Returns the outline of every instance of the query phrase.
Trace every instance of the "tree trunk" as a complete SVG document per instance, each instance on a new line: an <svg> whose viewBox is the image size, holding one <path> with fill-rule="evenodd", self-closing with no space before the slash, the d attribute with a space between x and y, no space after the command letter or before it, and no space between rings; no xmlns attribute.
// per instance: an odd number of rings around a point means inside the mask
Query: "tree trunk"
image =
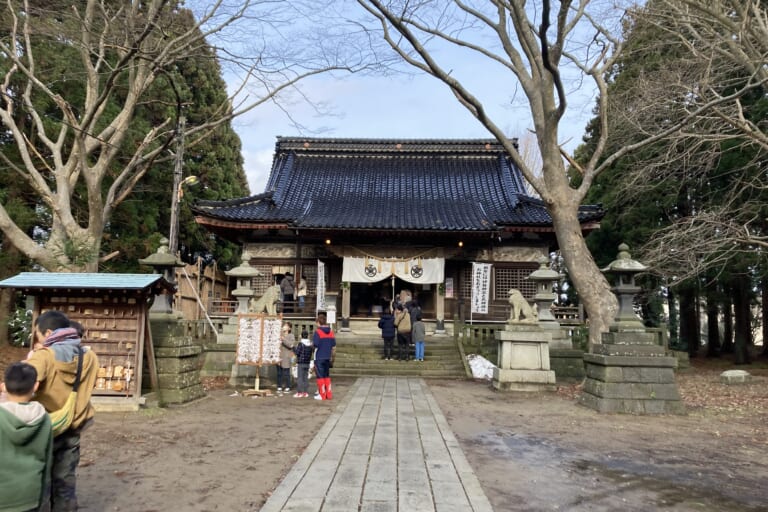
<svg viewBox="0 0 768 512"><path fill-rule="evenodd" d="M723 338L721 346L721 354L728 353L733 353L734 349L734 345L733 341L734 337L733 330L733 304L731 296L733 290L731 286L726 292L723 304L723 321L724 327Z"/></svg>
<svg viewBox="0 0 768 512"><path fill-rule="evenodd" d="M744 276L739 276L735 281L733 292L733 299L735 323L734 364L749 364L750 358L748 347L751 336L751 312L749 306L749 284L748 279Z"/></svg>
<svg viewBox="0 0 768 512"><path fill-rule="evenodd" d="M3 250L0 259L0 280L17 275L22 267L22 255L20 251L13 246L5 236L1 236ZM16 289L4 288L0 290L0 345L10 342L10 334L8 326L8 321L15 310L16 304Z"/></svg>
<svg viewBox="0 0 768 512"><path fill-rule="evenodd" d="M585 308L588 317L589 335L588 351L591 351L593 345L601 343L602 333L607 332L615 316L617 309L617 299L611 290L607 279L599 269L586 245L576 213L575 209L562 204L550 205L550 211L561 252L568 270L569 276L574 285Z"/></svg>
<svg viewBox="0 0 768 512"><path fill-rule="evenodd" d="M763 277L761 284L762 289L761 292L761 316L763 348L761 356L768 357L768 277Z"/></svg>
<svg viewBox="0 0 768 512"><path fill-rule="evenodd" d="M680 290L680 338L688 352L690 357L694 357L697 355L700 339L698 329L696 297L695 290L691 287L686 287Z"/></svg>
<svg viewBox="0 0 768 512"><path fill-rule="evenodd" d="M710 280L706 287L706 301L707 323L707 357L715 357L719 356L720 345L719 326L719 310L717 296L717 280Z"/></svg>
<svg viewBox="0 0 768 512"><path fill-rule="evenodd" d="M670 347L680 350L680 339L678 330L679 322L678 309L677 307L676 294L671 288L667 288L667 296L669 315Z"/></svg>
<svg viewBox="0 0 768 512"><path fill-rule="evenodd" d="M8 321L14 310L16 290L8 288L4 288L0 290L0 346L10 342L9 330L8 325Z"/></svg>

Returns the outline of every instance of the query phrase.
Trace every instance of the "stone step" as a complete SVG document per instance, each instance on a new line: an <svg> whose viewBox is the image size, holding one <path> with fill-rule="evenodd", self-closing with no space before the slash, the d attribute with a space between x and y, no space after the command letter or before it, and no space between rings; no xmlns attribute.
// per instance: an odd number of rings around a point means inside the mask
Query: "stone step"
<svg viewBox="0 0 768 512"><path fill-rule="evenodd" d="M332 375L349 377L372 376L405 376L429 378L466 378L466 372L455 340L448 336L427 336L425 340L425 362L388 360L382 360L384 346L380 331L363 331L357 330L353 333L342 333L337 336L337 347L336 358ZM398 354L398 346L396 342L393 347L393 354ZM415 347L409 346L409 353L412 357Z"/></svg>
<svg viewBox="0 0 768 512"><path fill-rule="evenodd" d="M362 335L358 333L341 333L337 337L337 348L335 364L332 375L355 377L374 375L384 376L391 375L420 376L430 378L466 378L465 369L455 339L446 336L434 337L428 336L425 342L425 362L412 361L408 362L388 361L382 360L384 346L378 330L370 335ZM205 363L200 373L204 376L229 375L234 360L235 342L234 336L219 335L219 343L205 345L206 352ZM393 348L393 353L397 355L398 347L396 343ZM414 349L411 345L409 352L412 357ZM230 340L230 343L222 343L222 340Z"/></svg>
<svg viewBox="0 0 768 512"><path fill-rule="evenodd" d="M335 364L342 365L369 364L378 364L383 361L382 354L377 354L366 357L350 357L350 356L336 353ZM435 363L433 364L453 365L462 364L459 357L439 357L425 353L425 362ZM393 355L397 357L397 351ZM409 355L413 358L413 352Z"/></svg>
<svg viewBox="0 0 768 512"><path fill-rule="evenodd" d="M442 370L428 370L417 368L406 368L407 363L402 363L403 367L389 368L383 366L367 370L362 375L358 372L335 368L331 370L331 377L349 377L372 376L400 376L411 377L434 378L441 378L462 379L467 378L462 370L461 372Z"/></svg>
<svg viewBox="0 0 768 512"><path fill-rule="evenodd" d="M337 344L337 352L341 351L352 354L368 353L379 352L384 349L384 343L379 343L374 345L367 345L363 346L359 345L354 346ZM425 345L425 351L431 351L435 353L456 354L459 352L456 346L445 346ZM399 344L394 344L393 347L396 351ZM414 344L410 346L413 348Z"/></svg>
<svg viewBox="0 0 768 512"><path fill-rule="evenodd" d="M349 339L337 339L337 344L345 346L358 346L379 345L383 345L384 341L380 338L351 338ZM427 339L425 341L425 345L437 346L456 347L456 343L451 339L445 340L433 340ZM394 344L398 344L396 340Z"/></svg>
<svg viewBox="0 0 768 512"><path fill-rule="evenodd" d="M380 339L375 341L364 341L349 343L351 342L341 342L337 341L337 347L350 350L357 350L377 348L384 346L384 342ZM428 348L437 348L457 351L459 347L454 343L435 343L425 342L424 346ZM394 341L393 346L398 346L398 342ZM411 344L415 346L415 343Z"/></svg>
<svg viewBox="0 0 768 512"><path fill-rule="evenodd" d="M397 363L418 363L417 366L430 369L440 369L444 368L453 369L463 369L463 364L460 360L447 361L431 360L427 358L422 362L418 362L414 360L406 361L398 361L394 359L389 361L379 359L372 361L342 361L337 358L334 363L334 368L359 368L363 369L367 368L376 367L382 365L391 365Z"/></svg>

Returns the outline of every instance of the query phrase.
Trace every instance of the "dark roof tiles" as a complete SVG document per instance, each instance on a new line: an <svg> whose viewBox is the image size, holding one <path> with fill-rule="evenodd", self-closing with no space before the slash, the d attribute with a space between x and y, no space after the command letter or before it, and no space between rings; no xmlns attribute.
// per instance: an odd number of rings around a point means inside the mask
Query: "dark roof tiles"
<svg viewBox="0 0 768 512"><path fill-rule="evenodd" d="M198 214L224 220L261 223L283 222L297 228L333 228L399 230L490 231L504 225L550 226L551 219L542 202L526 194L522 177L498 142L482 140L441 141L280 138L278 142L266 193L231 201L198 203L194 208ZM583 220L600 219L602 209L584 210Z"/></svg>

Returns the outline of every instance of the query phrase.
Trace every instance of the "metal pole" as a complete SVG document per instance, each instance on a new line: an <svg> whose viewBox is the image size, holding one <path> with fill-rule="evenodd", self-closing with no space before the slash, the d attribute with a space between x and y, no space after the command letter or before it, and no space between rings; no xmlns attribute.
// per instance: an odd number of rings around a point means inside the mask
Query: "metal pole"
<svg viewBox="0 0 768 512"><path fill-rule="evenodd" d="M185 116L181 115L178 122L177 133L176 157L173 175L173 181L170 223L169 248L170 254L176 255L178 251L179 213L180 187L182 186L184 141L185 120Z"/></svg>

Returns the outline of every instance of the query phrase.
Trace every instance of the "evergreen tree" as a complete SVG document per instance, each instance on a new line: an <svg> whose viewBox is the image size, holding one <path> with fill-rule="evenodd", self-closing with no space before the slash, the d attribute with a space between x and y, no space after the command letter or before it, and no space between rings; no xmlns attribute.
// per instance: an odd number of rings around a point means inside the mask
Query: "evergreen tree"
<svg viewBox="0 0 768 512"><path fill-rule="evenodd" d="M603 202L608 212L602 223L602 228L587 239L596 255L611 253L616 243L625 241L638 247L637 255L675 286L680 303L680 340L694 356L700 344L699 305L702 296L706 296L710 322L717 319L718 303L724 296L712 291L718 280L733 279L739 286L731 287L736 308L737 360L744 360L743 344L749 342L745 327L750 321L737 315L749 311L743 280L760 271L764 257L753 241L765 233L760 219L764 219L765 189L759 162L763 151L759 144L746 137L722 135L721 127L711 118L701 117L679 136L663 139L628 158L623 158L597 179L591 190L590 202ZM609 144L626 145L665 125L714 93L724 97L744 87L750 80L749 70L726 65L727 54L723 52L706 64L691 50L700 35L693 27L687 35L685 27L675 26L674 11L686 1L652 0L628 18L625 35L627 52L617 63L610 85L614 121ZM690 77L691 89L680 89L677 105L681 113L675 113L675 105L662 110L654 108L656 93L675 81L665 79L670 69L676 74ZM764 89L756 88L742 95L740 104L747 119L757 124L765 118ZM734 240L729 233L729 225L753 233L753 239ZM589 127L583 150L587 150L600 126L593 122ZM699 276L708 275L707 293L701 293ZM709 326L711 339L719 332L716 324ZM713 39L708 44L721 44L722 40ZM709 68L724 70L713 75ZM676 308L670 302L670 318ZM708 353L715 352L711 344Z"/></svg>

